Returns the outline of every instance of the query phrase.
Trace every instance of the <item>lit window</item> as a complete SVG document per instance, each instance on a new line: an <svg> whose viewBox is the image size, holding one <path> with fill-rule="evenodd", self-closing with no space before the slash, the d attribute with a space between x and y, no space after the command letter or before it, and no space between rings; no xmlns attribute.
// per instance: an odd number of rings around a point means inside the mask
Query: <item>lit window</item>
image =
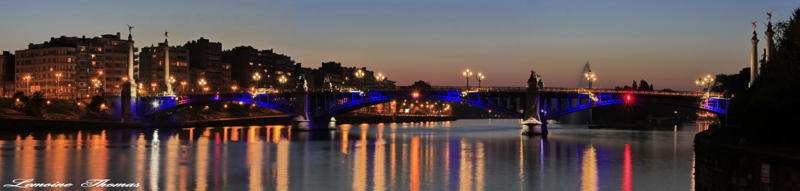
<svg viewBox="0 0 800 191"><path fill-rule="evenodd" d="M267 73L269 71L266 69L264 69L264 72Z"/></svg>
<svg viewBox="0 0 800 191"><path fill-rule="evenodd" d="M250 62L250 65L253 66L253 64L254 63Z"/></svg>
<svg viewBox="0 0 800 191"><path fill-rule="evenodd" d="M291 76L291 73L287 73L287 76Z"/></svg>
<svg viewBox="0 0 800 191"><path fill-rule="evenodd" d="M95 66L96 65L96 61L92 61L92 66Z"/></svg>
<svg viewBox="0 0 800 191"><path fill-rule="evenodd" d="M72 59L71 58L67 58L68 62L71 63Z"/></svg>

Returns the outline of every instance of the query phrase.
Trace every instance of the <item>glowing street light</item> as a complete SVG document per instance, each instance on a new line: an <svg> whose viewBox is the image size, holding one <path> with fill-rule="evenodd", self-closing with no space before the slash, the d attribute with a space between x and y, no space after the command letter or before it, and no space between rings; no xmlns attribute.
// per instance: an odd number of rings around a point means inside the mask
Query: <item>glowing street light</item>
<svg viewBox="0 0 800 191"><path fill-rule="evenodd" d="M56 95L60 97L61 93L61 89L60 78L62 75L61 73L58 73L54 75L57 77L57 83L59 88L58 90L58 94L59 95Z"/></svg>
<svg viewBox="0 0 800 191"><path fill-rule="evenodd" d="M710 86L714 80L714 78L712 78L710 74L708 75L707 76L703 78L704 83L707 85L707 93L710 92Z"/></svg>
<svg viewBox="0 0 800 191"><path fill-rule="evenodd" d="M185 92L185 85L188 83L186 81L182 81L181 83L180 81L182 88L182 92Z"/></svg>
<svg viewBox="0 0 800 191"><path fill-rule="evenodd" d="M469 88L469 77L471 77L473 73L468 69L465 69L467 70L462 73L465 78L466 78L466 86L468 90Z"/></svg>
<svg viewBox="0 0 800 191"><path fill-rule="evenodd" d="M585 74L586 79L589 83L589 89L593 88L592 87L592 84L597 80L596 77L596 75L590 70L586 73Z"/></svg>
<svg viewBox="0 0 800 191"><path fill-rule="evenodd" d="M29 83L32 78L31 76L25 76L24 79L26 80L28 88L28 92L32 92L31 91Z"/></svg>
<svg viewBox="0 0 800 191"><path fill-rule="evenodd" d="M151 83L151 85L153 90L152 90L155 94L156 90L155 88L157 87L157 83Z"/></svg>
<svg viewBox="0 0 800 191"><path fill-rule="evenodd" d="M382 88L383 85L383 83L385 80L387 78L380 73L379 74L376 78L378 81L378 83L379 81Z"/></svg>
<svg viewBox="0 0 800 191"><path fill-rule="evenodd" d="M237 86L233 86L231 87L234 93L235 93L237 88L239 88Z"/></svg>
<svg viewBox="0 0 800 191"><path fill-rule="evenodd" d="M204 91L208 90L204 87L206 83L207 82L203 79L201 79L198 83L202 88L203 86Z"/></svg>
<svg viewBox="0 0 800 191"><path fill-rule="evenodd" d="M483 75L481 74L483 73L478 73L478 75L476 75L476 78L479 83L478 89L480 89L482 80L486 77Z"/></svg>
<svg viewBox="0 0 800 191"><path fill-rule="evenodd" d="M695 81L695 82L698 87L700 92L702 92L702 86L705 85L705 81L701 78L697 78L699 79Z"/></svg>
<svg viewBox="0 0 800 191"><path fill-rule="evenodd" d="M258 85L259 81L261 78L260 74L257 72L253 75L253 79L255 82L255 87L258 88Z"/></svg>
<svg viewBox="0 0 800 191"><path fill-rule="evenodd" d="M287 82L287 78L286 80L285 76L281 76L279 79L279 83L283 84L282 85L282 89L281 87L282 90L285 89L285 83Z"/></svg>
<svg viewBox="0 0 800 191"><path fill-rule="evenodd" d="M359 90L361 87L362 81L364 74L364 73L360 68L355 74L356 77L359 78Z"/></svg>

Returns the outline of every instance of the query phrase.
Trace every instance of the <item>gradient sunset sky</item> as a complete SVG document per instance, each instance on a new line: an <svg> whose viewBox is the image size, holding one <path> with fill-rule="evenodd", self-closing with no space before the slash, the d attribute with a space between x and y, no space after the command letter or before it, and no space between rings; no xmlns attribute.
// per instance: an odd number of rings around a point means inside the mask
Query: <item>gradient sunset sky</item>
<svg viewBox="0 0 800 191"><path fill-rule="evenodd" d="M466 83L460 72L468 68L486 75L483 86L525 86L531 69L541 74L547 87L576 87L584 65L589 62L598 79L594 87L609 88L631 84L632 80L648 80L656 89L671 88L676 90L695 91L694 80L707 74L734 73L749 65L752 28L750 22L758 20L759 57L764 46L764 33L768 10L774 10L772 21L787 20L800 2L785 0L762 1L748 0L691 0L651 1L629 0L579 1L564 0L426 1L413 0L395 1L369 0L319 1L295 0L287 1L25 1L7 0L0 3L0 50L13 51L27 48L28 43L40 43L61 35L90 37L120 32L127 37L127 24L135 26L133 33L137 48L163 42L163 31L170 30L170 44L178 46L201 37L222 43L224 49L247 45L288 55L305 67L318 68L322 62L335 61L347 66L365 66L370 70L382 73L399 85L408 85L420 79L441 86L462 86ZM469 85L478 85L473 77Z"/></svg>

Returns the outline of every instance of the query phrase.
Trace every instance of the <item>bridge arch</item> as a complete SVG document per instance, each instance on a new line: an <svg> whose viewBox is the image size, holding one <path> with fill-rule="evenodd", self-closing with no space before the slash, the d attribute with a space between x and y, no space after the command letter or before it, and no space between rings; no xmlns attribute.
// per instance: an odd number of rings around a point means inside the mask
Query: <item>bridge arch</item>
<svg viewBox="0 0 800 191"><path fill-rule="evenodd" d="M709 98L701 102L696 102L680 100L659 98L634 98L630 100L622 99L614 99L602 101L592 102L588 104L584 104L562 110L555 112L547 113L547 118L551 119L591 108L608 106L613 105L636 103L650 103L680 106L693 109L712 112L718 114L726 115L727 113L726 109L728 103L726 99Z"/></svg>
<svg viewBox="0 0 800 191"><path fill-rule="evenodd" d="M469 97L462 97L461 93L457 91L424 91L422 92L394 92L388 95L383 95L383 93L377 96L368 96L357 99L351 100L345 103L324 109L317 107L313 118L326 119L362 108L395 100L406 99L415 99L438 100L459 103L463 103L480 107L499 112L514 117L521 118L521 113L487 102L485 103L479 100L470 100ZM374 93L366 92L365 94L371 95Z"/></svg>
<svg viewBox="0 0 800 191"><path fill-rule="evenodd" d="M271 103L270 101L262 102L262 96L252 96L249 94L217 94L215 95L199 95L175 97L170 96L158 97L146 97L140 98L140 102L139 106L145 117L162 116L169 116L181 111L188 109L192 106L204 103L224 102L228 102L232 101L237 102L242 102L248 104L253 104L280 112L286 114L291 115L294 111L290 104L279 104Z"/></svg>

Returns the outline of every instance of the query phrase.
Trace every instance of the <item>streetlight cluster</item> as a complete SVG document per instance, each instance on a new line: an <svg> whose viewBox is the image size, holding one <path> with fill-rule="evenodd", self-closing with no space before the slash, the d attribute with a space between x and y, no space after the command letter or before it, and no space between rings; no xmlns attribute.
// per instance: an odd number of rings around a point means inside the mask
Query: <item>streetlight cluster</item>
<svg viewBox="0 0 800 191"><path fill-rule="evenodd" d="M705 84L710 92L710 85L713 83L714 79L715 78L712 78L710 74L705 77L701 78L697 78L699 79L695 81L695 84L699 87L699 91L702 92L702 88Z"/></svg>
<svg viewBox="0 0 800 191"><path fill-rule="evenodd" d="M471 69L466 69L463 73L462 71L462 76L465 77L466 81L466 84L468 90L469 88L469 79L473 74L473 72L469 70ZM475 77L479 84L478 87L479 89L481 86L481 81L485 79L485 75L481 74L483 73L478 73Z"/></svg>
<svg viewBox="0 0 800 191"><path fill-rule="evenodd" d="M589 88L590 90L592 88L592 84L597 80L596 76L590 69L588 72L584 74L584 75L586 79L589 83Z"/></svg>

